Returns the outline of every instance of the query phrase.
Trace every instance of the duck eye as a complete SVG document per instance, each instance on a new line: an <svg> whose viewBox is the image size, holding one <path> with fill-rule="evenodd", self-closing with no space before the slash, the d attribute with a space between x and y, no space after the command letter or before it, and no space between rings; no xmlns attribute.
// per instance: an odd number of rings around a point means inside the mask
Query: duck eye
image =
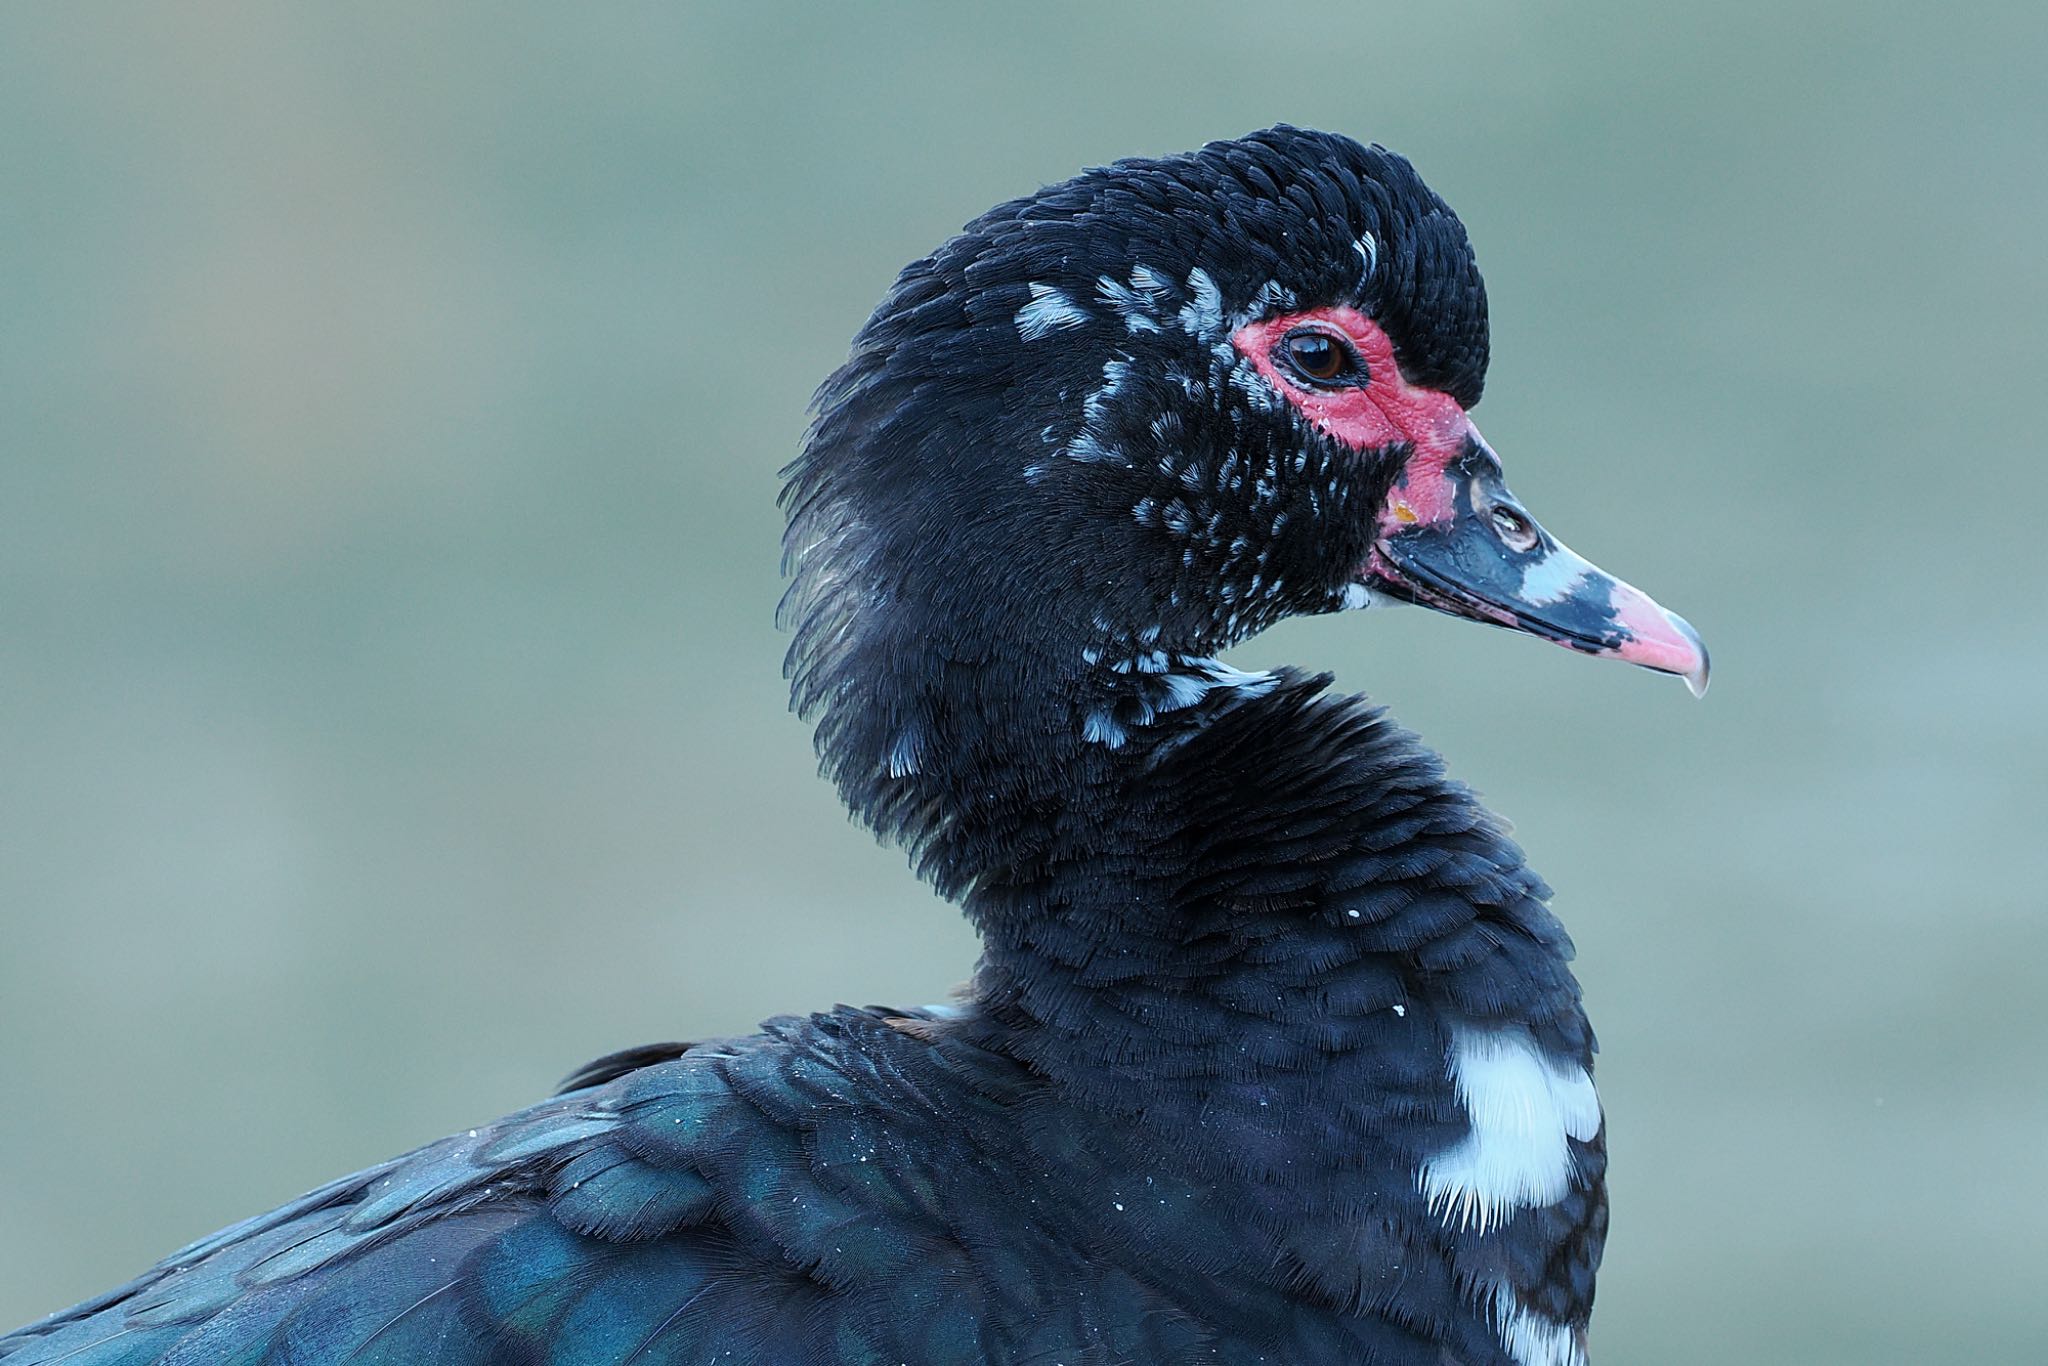
<svg viewBox="0 0 2048 1366"><path fill-rule="evenodd" d="M1348 345L1322 330L1303 329L1289 333L1282 341L1280 349L1289 368L1302 377L1317 384L1355 384L1364 382L1364 369Z"/></svg>

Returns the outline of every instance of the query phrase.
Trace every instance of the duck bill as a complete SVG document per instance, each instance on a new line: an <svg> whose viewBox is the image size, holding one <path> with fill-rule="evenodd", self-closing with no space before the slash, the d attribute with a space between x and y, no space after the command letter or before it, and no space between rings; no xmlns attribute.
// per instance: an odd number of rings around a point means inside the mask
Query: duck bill
<svg viewBox="0 0 2048 1366"><path fill-rule="evenodd" d="M1490 451L1475 441L1464 459L1426 477L1443 482L1428 501L1429 518L1418 517L1398 486L1377 540L1368 573L1374 590L1455 615L1534 635L1585 654L1611 657L1683 678L1695 696L1704 696L1709 678L1709 656L1696 630L1643 592L1605 572L1559 542L1530 517L1508 491Z"/></svg>

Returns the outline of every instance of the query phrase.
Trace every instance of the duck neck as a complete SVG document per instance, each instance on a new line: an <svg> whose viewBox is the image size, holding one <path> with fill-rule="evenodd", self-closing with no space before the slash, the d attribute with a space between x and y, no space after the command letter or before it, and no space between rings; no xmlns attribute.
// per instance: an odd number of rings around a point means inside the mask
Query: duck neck
<svg viewBox="0 0 2048 1366"><path fill-rule="evenodd" d="M1247 673L1137 639L1127 647L1035 648L1027 638L1001 646L930 631L872 639L846 673L863 683L828 696L818 735L825 766L857 814L885 837L904 842L921 874L963 906L985 943L973 990L977 1014L1002 1047L1085 1105L1184 1116L1229 1094L1268 1107L1279 1078L1340 1105L1345 1088L1405 1049L1440 1092L1449 1031L1464 1022L1526 1030L1570 1057L1590 1054L1565 935L1542 901L1549 894L1498 823L1423 744L1362 699L1325 696L1326 677Z"/></svg>
<svg viewBox="0 0 2048 1366"><path fill-rule="evenodd" d="M1495 820L1422 743L1361 699L1325 696L1326 677L1220 674L1190 660L1120 693L1112 719L1144 716L1148 699L1198 691L1182 669L1209 681L1189 703L1126 726L1115 748L1081 730L1025 805L999 804L990 820L962 822L985 855L962 899L985 942L973 998L1000 1044L1081 1104L1121 1114L1161 1132L1191 1122L1295 1133L1288 1160L1348 1152L1387 1116L1361 1111L1361 1098L1448 1114L1444 1059L1460 1031L1510 1030L1566 1057L1589 1060L1591 1044L1567 962L1570 942L1544 902L1548 892Z"/></svg>
<svg viewBox="0 0 2048 1366"><path fill-rule="evenodd" d="M1214 717L1266 695L1282 682L1276 675L1243 672L1208 656L1169 651L1147 643L1040 649L1021 641L1006 642L1000 658L977 659L965 648L925 639L868 651L876 666L862 671L890 685L828 708L819 726L820 757L854 814L884 839L904 845L920 875L962 905L985 933L1028 900L1080 879L1103 897L1116 895L1103 879L1112 868L1140 872L1146 833L1128 824L1128 806L1161 756L1199 733Z"/></svg>

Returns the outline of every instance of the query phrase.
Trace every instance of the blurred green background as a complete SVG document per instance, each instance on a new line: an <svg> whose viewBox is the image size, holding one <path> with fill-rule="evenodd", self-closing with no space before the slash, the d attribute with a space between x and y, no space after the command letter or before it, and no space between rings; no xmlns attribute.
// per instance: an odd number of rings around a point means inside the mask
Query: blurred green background
<svg viewBox="0 0 2048 1366"><path fill-rule="evenodd" d="M1295 623L1239 651L1239 663L1313 663L1392 704L1508 815L1558 891L1603 1043L1616 1213L1593 1342L1604 1364L2030 1362L2047 1360L2048 902L2048 640L2041 588L2048 6L1912 4L1120 6L460 5L11 5L0 11L0 1328L107 1287L188 1239L339 1173L535 1099L583 1059L631 1043L741 1029L779 1010L938 999L972 962L967 928L843 817L783 703L774 472L799 442L805 399L898 267L994 201L1124 154L1172 152L1284 118L1404 149L1467 220L1493 293L1496 362L1480 419L1524 498L1568 541L1690 616L1713 644L1719 680L1704 706L1671 682L1415 612Z"/></svg>

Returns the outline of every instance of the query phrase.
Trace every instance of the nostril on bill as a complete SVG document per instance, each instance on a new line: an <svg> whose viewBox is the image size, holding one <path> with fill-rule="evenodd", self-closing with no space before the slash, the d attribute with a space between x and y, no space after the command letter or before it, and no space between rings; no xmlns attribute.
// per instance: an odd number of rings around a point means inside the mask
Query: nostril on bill
<svg viewBox="0 0 2048 1366"><path fill-rule="evenodd" d="M1535 548L1539 540L1532 521L1518 510L1506 505L1497 505L1491 510L1490 520L1498 538L1511 549L1518 552L1526 552Z"/></svg>

